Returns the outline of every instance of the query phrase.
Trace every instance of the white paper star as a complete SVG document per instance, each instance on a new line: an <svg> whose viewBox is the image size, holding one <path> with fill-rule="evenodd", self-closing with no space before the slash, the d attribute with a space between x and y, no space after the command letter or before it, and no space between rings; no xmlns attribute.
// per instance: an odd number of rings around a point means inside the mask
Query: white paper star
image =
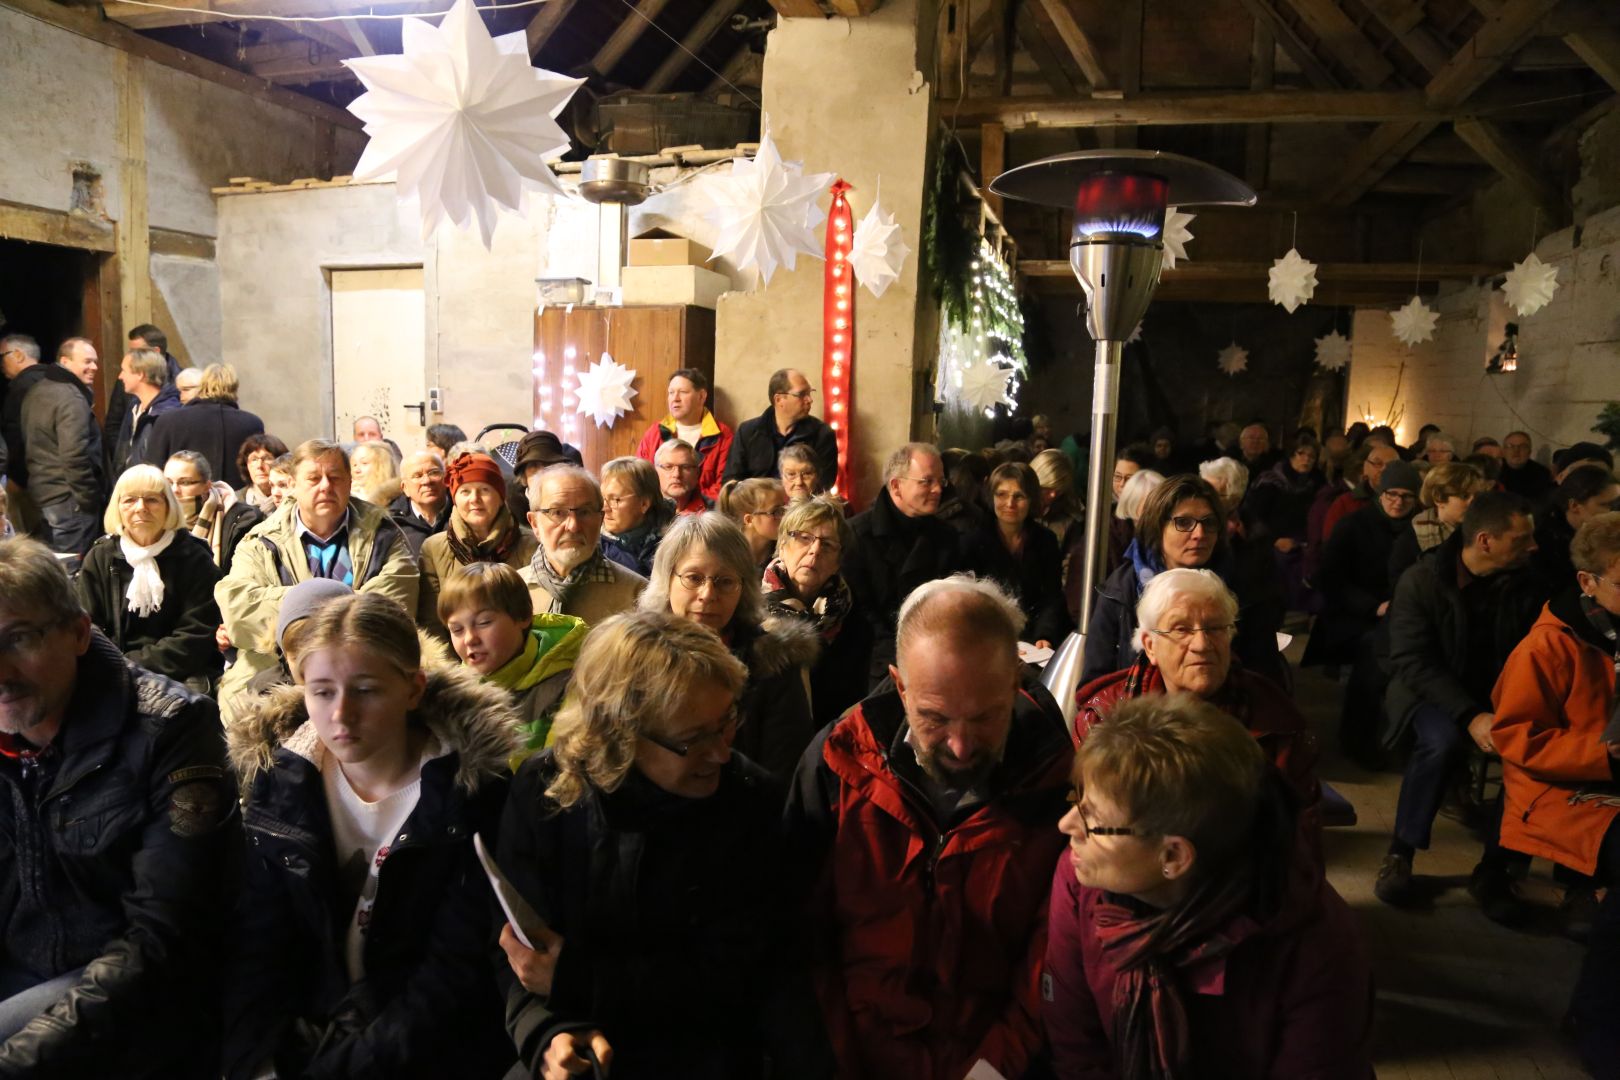
<svg viewBox="0 0 1620 1080"><path fill-rule="evenodd" d="M1325 370L1334 371L1342 369L1351 359L1351 341L1335 330L1326 335L1315 339L1316 346L1315 355L1316 363Z"/></svg>
<svg viewBox="0 0 1620 1080"><path fill-rule="evenodd" d="M997 404L1013 405L1009 390L1009 382L1014 370L987 361L964 366L960 369L957 380L962 399L970 407L977 410L990 410Z"/></svg>
<svg viewBox="0 0 1620 1080"><path fill-rule="evenodd" d="M1533 252L1507 273L1502 289L1508 301L1521 317L1533 314L1549 303L1557 288L1557 268L1543 263Z"/></svg>
<svg viewBox="0 0 1620 1080"><path fill-rule="evenodd" d="M804 174L801 162L784 162L767 130L753 159L734 159L730 173L705 176L704 189L711 203L709 218L720 233L712 249L714 258L729 256L740 269L757 268L767 284L779 264L793 270L798 253L820 258L822 252L812 230L827 216L816 201L834 178L832 173Z"/></svg>
<svg viewBox="0 0 1620 1080"><path fill-rule="evenodd" d="M880 210L878 202L874 202L855 228L847 260L856 277L875 297L879 297L898 277L910 250L893 215Z"/></svg>
<svg viewBox="0 0 1620 1080"><path fill-rule="evenodd" d="M582 81L531 66L524 32L492 38L470 0L457 0L438 27L416 17L402 20L403 54L360 57L344 61L367 89L348 106L364 123L370 139L353 174L360 179L396 178L400 200L414 199L420 207L425 240L447 219L464 229L475 217L485 246L490 245L499 205L517 211L524 186L566 194L544 161L569 149L569 138L553 120Z"/></svg>
<svg viewBox="0 0 1620 1080"><path fill-rule="evenodd" d="M1428 307L1415 294L1406 305L1391 314L1392 330L1395 337L1410 346L1432 339L1439 314Z"/></svg>
<svg viewBox="0 0 1620 1080"><path fill-rule="evenodd" d="M1142 335L1143 325L1140 320L1126 340L1126 345L1136 343L1141 340Z"/></svg>
<svg viewBox="0 0 1620 1080"><path fill-rule="evenodd" d="M599 360L578 376L576 413L592 416L597 427L612 427L615 421L632 407L630 399L638 393L632 385L637 372L618 363L607 352L603 352Z"/></svg>
<svg viewBox="0 0 1620 1080"><path fill-rule="evenodd" d="M1300 256L1297 249L1291 248L1285 256L1275 261L1269 271L1268 291L1271 300L1292 313L1303 303L1308 302L1317 287L1316 264Z"/></svg>
<svg viewBox="0 0 1620 1080"><path fill-rule="evenodd" d="M1163 258L1163 269L1173 269L1178 261L1189 260L1185 245L1194 238L1188 227L1196 215L1184 213L1174 206L1168 207L1162 235L1164 253Z"/></svg>
<svg viewBox="0 0 1620 1080"><path fill-rule="evenodd" d="M1234 342L1218 353L1218 365L1221 371L1230 376L1234 376L1246 370L1248 365L1248 351Z"/></svg>

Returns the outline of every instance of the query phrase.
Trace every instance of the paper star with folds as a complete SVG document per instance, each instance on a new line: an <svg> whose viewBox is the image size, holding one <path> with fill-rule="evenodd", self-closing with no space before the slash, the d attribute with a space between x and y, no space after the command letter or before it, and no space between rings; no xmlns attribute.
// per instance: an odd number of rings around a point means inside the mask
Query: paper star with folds
<svg viewBox="0 0 1620 1080"><path fill-rule="evenodd" d="M1315 359L1317 364L1325 370L1337 371L1343 368L1351 360L1351 341L1335 330L1324 336L1315 339Z"/></svg>
<svg viewBox="0 0 1620 1080"><path fill-rule="evenodd" d="M903 240L902 231L893 215L880 210L878 202L874 202L855 228L847 260L858 281L877 298L899 277L910 248Z"/></svg>
<svg viewBox="0 0 1620 1080"><path fill-rule="evenodd" d="M1178 261L1189 260L1185 245L1195 238L1187 228L1197 215L1184 213L1174 206L1168 207L1162 234L1163 252L1163 269L1173 269Z"/></svg>
<svg viewBox="0 0 1620 1080"><path fill-rule="evenodd" d="M1543 263L1533 252L1507 273L1502 289L1508 301L1521 317L1531 315L1549 303L1557 288L1557 268Z"/></svg>
<svg viewBox="0 0 1620 1080"><path fill-rule="evenodd" d="M965 404L976 410L988 410L999 404L1013 405L1009 390L1009 382L1014 370L987 361L964 366L958 372L958 387Z"/></svg>
<svg viewBox="0 0 1620 1080"><path fill-rule="evenodd" d="M1415 294L1406 305L1391 314L1392 331L1395 337L1410 346L1432 339L1439 314L1426 306Z"/></svg>
<svg viewBox="0 0 1620 1080"><path fill-rule="evenodd" d="M1275 261L1269 272L1268 292L1271 300L1292 314L1301 304L1309 300L1317 287L1316 264L1301 257L1296 249L1291 248L1285 256Z"/></svg>
<svg viewBox="0 0 1620 1080"><path fill-rule="evenodd" d="M706 176L703 188L711 203L708 217L720 233L712 249L714 258L730 257L739 269L757 268L767 284L779 265L794 269L798 253L819 257L823 254L812 230L827 217L816 201L835 177L830 173L804 174L802 163L783 161L767 130L753 159L735 159L730 173Z"/></svg>
<svg viewBox="0 0 1620 1080"><path fill-rule="evenodd" d="M1218 355L1218 365L1221 371L1230 376L1234 376L1246 370L1248 365L1248 351L1234 342L1226 348L1220 351Z"/></svg>
<svg viewBox="0 0 1620 1080"><path fill-rule="evenodd" d="M616 420L632 408L631 398L638 393L632 385L637 373L615 361L608 352L603 352L599 360L577 376L578 381L576 413L591 416L598 428L606 426L611 428Z"/></svg>

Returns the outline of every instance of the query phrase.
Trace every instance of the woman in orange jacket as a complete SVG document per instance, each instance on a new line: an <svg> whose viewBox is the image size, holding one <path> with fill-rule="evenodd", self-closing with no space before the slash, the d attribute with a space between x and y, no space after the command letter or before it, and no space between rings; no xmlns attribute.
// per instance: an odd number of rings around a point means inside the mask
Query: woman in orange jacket
<svg viewBox="0 0 1620 1080"><path fill-rule="evenodd" d="M1620 1012L1620 831L1612 827L1620 811L1620 739L1611 727L1620 654L1620 512L1598 515L1581 526L1571 546L1576 581L1553 596L1524 640L1512 652L1494 688L1492 740L1503 761L1506 806L1501 829L1502 845L1596 877L1609 890L1594 922L1570 1012L1581 1053L1595 1076L1620 1076L1620 1030L1612 1021Z"/></svg>

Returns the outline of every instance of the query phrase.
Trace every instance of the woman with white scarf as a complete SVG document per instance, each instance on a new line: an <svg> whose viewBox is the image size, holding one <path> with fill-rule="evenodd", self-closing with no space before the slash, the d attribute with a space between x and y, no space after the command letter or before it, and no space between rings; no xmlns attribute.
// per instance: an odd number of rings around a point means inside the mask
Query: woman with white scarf
<svg viewBox="0 0 1620 1080"><path fill-rule="evenodd" d="M223 659L214 637L221 620L212 592L220 575L207 545L184 531L182 511L162 472L150 465L135 465L119 476L103 519L108 533L91 546L75 584L92 620L130 660L154 672L186 683L199 692L208 691L223 669Z"/></svg>

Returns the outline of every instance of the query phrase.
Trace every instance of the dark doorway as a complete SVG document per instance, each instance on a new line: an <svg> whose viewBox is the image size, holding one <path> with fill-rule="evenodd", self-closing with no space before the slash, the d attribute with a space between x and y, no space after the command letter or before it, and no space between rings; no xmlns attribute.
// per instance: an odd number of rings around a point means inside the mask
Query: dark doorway
<svg viewBox="0 0 1620 1080"><path fill-rule="evenodd" d="M0 238L0 335L25 334L38 341L44 363L54 362L57 346L68 337L85 336L104 352L100 309L87 310L87 299L94 307L98 299L98 275L105 257L102 253L67 247ZM107 378L105 354L98 378L97 399ZM4 402L4 388L0 386L0 402ZM116 375L117 357L112 361Z"/></svg>

